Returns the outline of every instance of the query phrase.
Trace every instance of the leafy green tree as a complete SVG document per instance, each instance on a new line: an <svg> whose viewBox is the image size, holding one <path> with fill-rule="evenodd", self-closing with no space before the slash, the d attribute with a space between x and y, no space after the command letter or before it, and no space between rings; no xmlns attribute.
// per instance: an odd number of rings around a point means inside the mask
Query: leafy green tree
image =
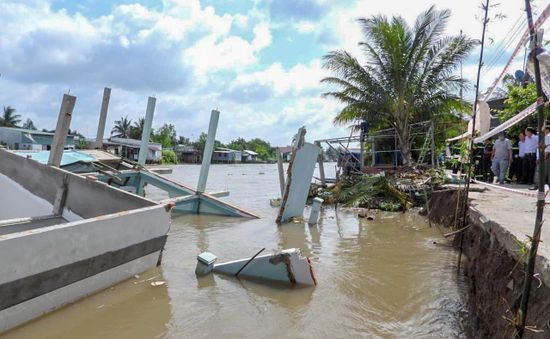
<svg viewBox="0 0 550 339"><path fill-rule="evenodd" d="M334 98L346 105L334 119L334 124L349 124L367 120L372 128L391 126L396 129L400 149L404 165L412 164L411 149L411 123L429 119L436 113L468 109L469 105L459 97L458 92L466 87L466 82L454 73L460 63L465 60L475 45L474 41L464 36L443 36L444 31L450 16L450 10L436 11L433 6L418 16L413 27L409 26L402 17L397 16L390 19L381 15L358 19L364 34L365 41L359 43L363 48L367 62L363 64L348 52L340 50L328 53L324 58L324 67L332 72L333 76L324 78L322 82L338 88L323 95Z"/></svg>
<svg viewBox="0 0 550 339"><path fill-rule="evenodd" d="M183 145L189 145L191 143L189 138L183 137L185 136L179 136L178 139L178 144Z"/></svg>
<svg viewBox="0 0 550 339"><path fill-rule="evenodd" d="M33 122L30 118L27 118L26 122L22 125L22 128L32 130L37 130Z"/></svg>
<svg viewBox="0 0 550 339"><path fill-rule="evenodd" d="M207 138L207 133L203 132L202 132L199 137L193 144L194 147L201 152L205 151L204 150ZM224 145L220 141L216 140L215 139L214 148L223 147Z"/></svg>
<svg viewBox="0 0 550 339"><path fill-rule="evenodd" d="M236 150L240 150L240 151L244 150L248 148L248 144L246 140L243 138L240 137L236 139L231 141L227 146L228 148Z"/></svg>
<svg viewBox="0 0 550 339"><path fill-rule="evenodd" d="M177 144L177 136L175 126L171 124L164 124L157 132L153 132L151 136L152 141L160 143L164 148L168 148L172 147Z"/></svg>
<svg viewBox="0 0 550 339"><path fill-rule="evenodd" d="M111 136L122 138L129 138L131 132L132 122L126 115L125 117L121 117L120 120L116 120L113 128L111 131Z"/></svg>
<svg viewBox="0 0 550 339"><path fill-rule="evenodd" d="M1 117L0 118L0 126L9 127L17 127L21 120L21 116L18 114L16 114L16 109L10 106L4 106L3 109L3 113Z"/></svg>
<svg viewBox="0 0 550 339"><path fill-rule="evenodd" d="M535 83L531 83L524 86L517 84L508 84L508 95L504 102L504 109L498 113L498 117L501 122L503 122L511 118L536 101L537 97L536 87ZM509 129L508 132L512 135L517 135L528 126L537 127L537 120L536 115L532 115Z"/></svg>

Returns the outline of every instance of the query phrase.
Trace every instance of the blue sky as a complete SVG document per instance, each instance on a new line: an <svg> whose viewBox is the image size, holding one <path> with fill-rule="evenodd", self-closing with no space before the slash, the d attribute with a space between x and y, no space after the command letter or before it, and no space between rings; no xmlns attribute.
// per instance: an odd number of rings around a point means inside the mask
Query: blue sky
<svg viewBox="0 0 550 339"><path fill-rule="evenodd" d="M179 135L194 138L207 129L210 109L217 108L222 112L217 138L225 142L238 137L261 137L276 145L287 145L298 127L306 125L309 139L343 136L349 133L345 127L333 126L332 119L340 107L339 103L320 97L326 89L318 81L328 74L322 68L322 56L331 50L345 49L362 58L357 43L362 37L355 19L377 14L400 15L412 23L416 15L435 2L440 9L449 8L453 12L447 34L463 33L475 38L480 35L479 0L398 1L258 0L141 0L104 1L100 0L5 0L0 3L0 105L15 107L24 119L31 118L39 128L54 128L62 94L69 91L78 97L71 127L90 137L95 135L103 86L112 87L112 93L106 133L110 131L114 120L126 115L134 120L144 114L148 95L158 98L153 128L166 123L175 124ZM515 44L513 34L524 30L522 1L505 0L494 10L508 17L491 23L489 35L494 42L488 46L486 67L480 88L485 89L498 74ZM464 66L464 76L473 81L477 57L477 50ZM522 57L513 63L513 69L521 68ZM545 0L535 0L539 11ZM512 29L516 23L520 30Z"/></svg>

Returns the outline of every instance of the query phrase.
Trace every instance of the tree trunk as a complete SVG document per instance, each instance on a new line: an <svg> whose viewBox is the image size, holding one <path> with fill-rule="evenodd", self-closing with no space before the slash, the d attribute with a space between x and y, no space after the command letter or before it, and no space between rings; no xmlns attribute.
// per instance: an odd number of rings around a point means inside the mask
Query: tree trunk
<svg viewBox="0 0 550 339"><path fill-rule="evenodd" d="M402 161L404 166L412 166L412 160L410 140L410 125L401 126L401 124L396 124L396 131L398 139L399 144L398 146L401 153Z"/></svg>

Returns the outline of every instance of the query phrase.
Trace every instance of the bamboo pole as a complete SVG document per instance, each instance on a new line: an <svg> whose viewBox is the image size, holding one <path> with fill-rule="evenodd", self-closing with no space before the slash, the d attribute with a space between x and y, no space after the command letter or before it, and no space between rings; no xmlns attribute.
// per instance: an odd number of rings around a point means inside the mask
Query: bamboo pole
<svg viewBox="0 0 550 339"><path fill-rule="evenodd" d="M535 222L527 264L525 272L523 290L520 305L516 318L518 321L514 338L522 338L525 327L531 287L534 272L537 253L542 228L545 203L545 196L544 192L545 182L545 169L544 152L543 148L539 147L539 161L537 207ZM534 64L535 80L537 92L538 100L542 99L544 95L542 90L540 68L539 62L536 56L536 49L539 44L533 22L530 1L525 0L525 7L529 28L530 35L533 48L530 56L533 60ZM539 141L543 136L544 114L544 108L542 104L537 107L538 113L538 119Z"/></svg>
<svg viewBox="0 0 550 339"><path fill-rule="evenodd" d="M478 64L475 92L475 99L473 108L472 123L472 134L470 138L469 151L469 165L467 171L465 186L465 194L463 206L462 221L462 228L466 227L466 217L469 205L468 202L470 182L472 169L474 162L473 156L474 140L474 136L476 124L477 106L479 95L479 90L480 76L483 60L484 47L486 28L488 20L487 20L489 8L489 0L486 0L484 8L485 12L484 17L482 33L480 54ZM460 270L463 246L464 233L461 233L460 240L458 261L457 264L457 272L461 271Z"/></svg>

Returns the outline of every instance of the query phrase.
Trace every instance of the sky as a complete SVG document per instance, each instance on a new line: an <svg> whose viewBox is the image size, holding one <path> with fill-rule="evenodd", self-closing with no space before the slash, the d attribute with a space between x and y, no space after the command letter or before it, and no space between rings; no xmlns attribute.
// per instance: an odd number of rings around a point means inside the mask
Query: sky
<svg viewBox="0 0 550 339"><path fill-rule="evenodd" d="M0 7L0 106L14 106L24 119L31 118L38 128L54 129L63 93L67 92L78 97L70 126L88 137L95 137L104 86L112 88L106 131L108 136L115 120L127 115L132 121L144 115L149 95L157 98L153 127L157 128L166 123L174 124L179 135L194 139L207 130L211 110L217 108L221 112L217 138L225 143L238 137L267 139L273 145L287 145L299 127L306 125L308 140L349 135L347 127L333 125L332 120L342 105L320 95L328 89L319 81L329 74L322 68L322 57L331 50L344 49L361 59L363 54L357 44L363 39L356 19L376 15L400 15L412 25L416 16L434 3L438 9L450 9L452 14L446 35L465 34L478 40L481 35L481 0L389 0L385 1L351 0L126 0L112 1L90 0L1 0ZM480 88L485 90L499 73L526 27L522 0L500 0L500 5L491 8L487 50ZM463 65L463 77L473 82L475 78L479 49ZM547 0L534 0L535 15L547 5ZM514 59L512 70L522 69L523 56ZM501 19L493 19L496 13L506 16Z"/></svg>

